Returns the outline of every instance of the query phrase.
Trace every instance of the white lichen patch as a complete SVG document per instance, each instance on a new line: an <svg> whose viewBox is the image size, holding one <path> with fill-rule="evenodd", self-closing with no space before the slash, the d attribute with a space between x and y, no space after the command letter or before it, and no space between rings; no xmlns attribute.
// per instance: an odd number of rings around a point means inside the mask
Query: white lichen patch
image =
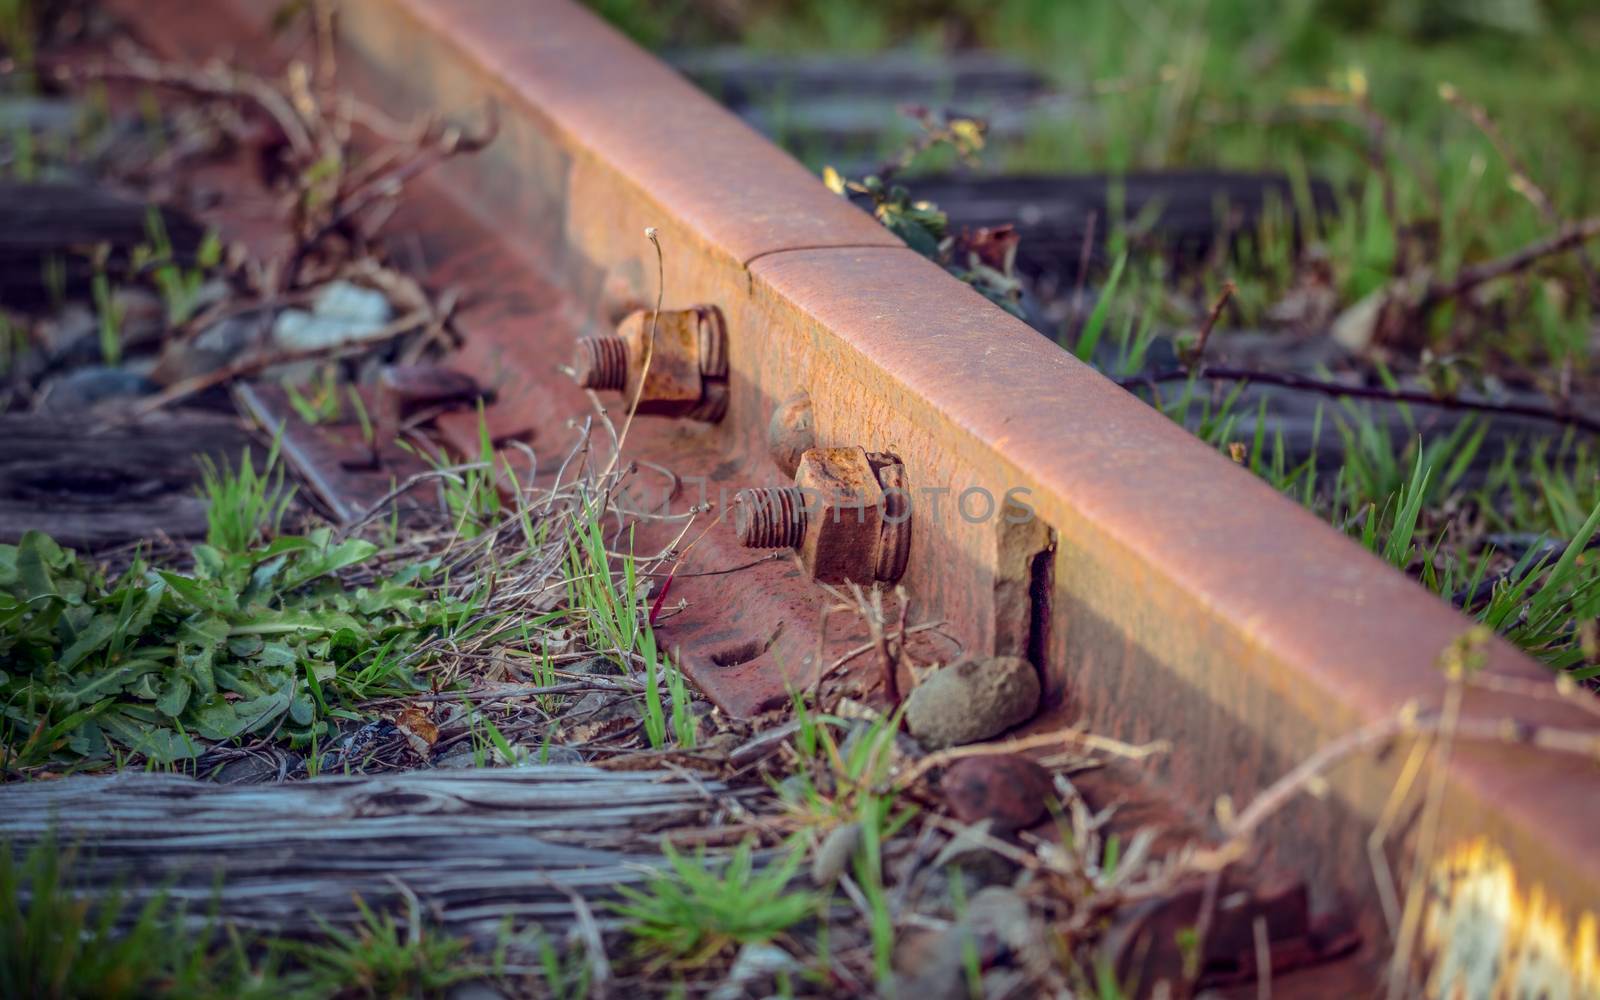
<svg viewBox="0 0 1600 1000"><path fill-rule="evenodd" d="M1550 1000L1580 1000L1600 996L1600 921L1589 910L1569 918L1540 885L1521 886L1506 854L1482 837L1459 844L1443 854L1430 870L1422 952L1430 965L1426 995L1463 1000L1540 997Z"/></svg>

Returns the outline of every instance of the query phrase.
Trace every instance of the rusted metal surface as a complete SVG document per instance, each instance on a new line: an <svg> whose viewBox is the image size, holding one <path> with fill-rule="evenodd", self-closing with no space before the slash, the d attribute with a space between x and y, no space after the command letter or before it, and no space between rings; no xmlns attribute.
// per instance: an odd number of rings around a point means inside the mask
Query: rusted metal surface
<svg viewBox="0 0 1600 1000"><path fill-rule="evenodd" d="M317 424L308 423L297 414L285 390L272 384L241 384L235 391L237 400L250 418L276 436L283 456L301 482L306 483L318 503L336 522L346 524L359 520L383 500L400 483L428 468L415 452L398 446L393 433L377 432L369 436L354 412ZM371 414L381 408L378 392L362 390L363 404Z"/></svg>
<svg viewBox="0 0 1600 1000"><path fill-rule="evenodd" d="M1203 988L1275 981L1284 974L1345 956L1359 946L1359 936L1348 925L1313 919L1305 883L1294 881L1259 889L1223 885L1210 897L1202 880L1173 895L1139 904L1118 915L1102 946L1104 959L1117 973L1119 982L1150 984L1164 981L1175 991L1187 980L1184 960L1197 964L1196 977ZM1205 908L1212 910L1204 940L1191 939L1187 947L1173 945L1193 933Z"/></svg>
<svg viewBox="0 0 1600 1000"><path fill-rule="evenodd" d="M374 416L373 462L377 465L381 448L398 440L404 422L427 410L439 412L489 401L489 397L473 378L447 368L425 365L388 365L378 374L376 409Z"/></svg>
<svg viewBox="0 0 1600 1000"><path fill-rule="evenodd" d="M533 429L540 454L560 452L569 421L589 411L581 391L554 372L579 334L609 330L616 316L654 299L655 252L641 233L654 226L666 255L665 309L716 303L728 328L726 417L718 424L645 417L628 443L631 456L671 465L680 478L662 487L675 510L752 486L788 485L768 428L781 401L806 393L809 414L777 421L812 446L893 452L916 490L903 579L922 616L944 618L968 655L1024 654L1043 668L1049 712L1123 739L1167 738L1176 746L1158 772L1169 794L1203 819L1220 795L1243 803L1321 745L1410 704L1439 705L1446 685L1433 660L1468 624L1451 609L905 247L673 74L567 0L348 0L340 9L350 51L344 78L396 113L501 107L501 139L482 155L445 164L401 220L423 233L432 282L463 287L465 345L452 363L496 391L491 422ZM840 615L818 621L818 594L800 567L776 560L750 566L730 523L711 530L671 584L675 613L660 630L697 682L727 710L744 714L784 701L786 684L805 681L861 637ZM1521 745L1456 745L1440 810L1440 847L1486 842L1570 950L1593 938L1600 858L1588 845L1600 821L1600 773L1592 760L1552 757ZM1357 900L1368 941L1384 941L1366 842L1407 753L1361 756L1331 776L1327 796L1300 799L1263 829L1264 861L1303 877L1312 913ZM234 0L200 25L174 0L128 5L171 49L216 54L220 34L242 39L262 30L273 4ZM1560 727L1588 717L1556 700L1472 692L1465 713ZM1542 679L1542 668L1496 641L1486 669L1505 676ZM1413 844L1416 796L1401 809L1393 844ZM461 444L472 451L476 428L461 427Z"/></svg>
<svg viewBox="0 0 1600 1000"><path fill-rule="evenodd" d="M716 422L725 414L727 402L727 333L720 313L715 307L705 306L685 310L635 311L621 322L615 336L591 336L578 339L573 369L576 381L584 388L619 391L625 404L635 406L637 414L676 417Z"/></svg>
<svg viewBox="0 0 1600 1000"><path fill-rule="evenodd" d="M911 509L903 466L890 455L869 455L861 447L808 449L797 460L794 486L744 489L734 497L735 525L741 544L750 548L794 548L808 577L822 583L895 583L904 571L909 549Z"/></svg>
<svg viewBox="0 0 1600 1000"><path fill-rule="evenodd" d="M773 463L784 475L792 478L797 471L801 455L816 445L810 396L802 391L777 404L769 420L768 429L768 450Z"/></svg>

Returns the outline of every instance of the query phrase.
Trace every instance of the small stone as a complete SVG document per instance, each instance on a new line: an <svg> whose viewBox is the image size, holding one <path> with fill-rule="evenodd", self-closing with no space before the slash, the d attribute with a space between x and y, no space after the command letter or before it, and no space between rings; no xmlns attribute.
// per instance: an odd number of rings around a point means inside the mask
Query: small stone
<svg viewBox="0 0 1600 1000"><path fill-rule="evenodd" d="M965 956L970 949L976 951L980 968L986 969L985 980L995 971L992 967L1002 962L1025 969L1041 961L1050 961L1049 946L1038 922L1034 920L1024 899L1009 888L989 887L974 894L968 902L964 917L919 950L926 957L900 994L924 1000L966 997Z"/></svg>
<svg viewBox="0 0 1600 1000"><path fill-rule="evenodd" d="M527 763L534 766L543 765L580 765L586 762L580 752L569 746L552 744L546 747L529 748L529 759Z"/></svg>
<svg viewBox="0 0 1600 1000"><path fill-rule="evenodd" d="M975 933L993 940L1015 955L1026 955L1037 950L1042 943L1040 927L1031 914L1027 902L1012 889L1003 887L988 887L973 895L968 904L965 920Z"/></svg>
<svg viewBox="0 0 1600 1000"><path fill-rule="evenodd" d="M77 414L109 401L142 397L155 391L157 387L151 380L140 374L123 368L93 366L76 370L53 383L40 406L41 411L57 415Z"/></svg>
<svg viewBox="0 0 1600 1000"><path fill-rule="evenodd" d="M285 769L281 762L265 757L250 754L232 759L221 766L211 779L219 784L230 785L250 785L276 782Z"/></svg>
<svg viewBox="0 0 1600 1000"><path fill-rule="evenodd" d="M1000 835L1030 826L1045 815L1047 798L1053 791L1049 773L1034 761L1019 755L990 755L957 760L945 772L938 785L954 817L969 825L988 819L992 831Z"/></svg>
<svg viewBox="0 0 1600 1000"><path fill-rule="evenodd" d="M956 868L966 878L976 883L975 888L991 885L1009 885L1014 881L1019 865L1011 859L988 846L993 834L991 821L985 819L965 828L953 836L932 862L935 868Z"/></svg>
<svg viewBox="0 0 1600 1000"><path fill-rule="evenodd" d="M811 876L814 884L821 887L831 886L845 872L862 840L862 829L859 823L853 821L834 828L824 838L814 854L811 867Z"/></svg>
<svg viewBox="0 0 1600 1000"><path fill-rule="evenodd" d="M572 705L562 716L564 724L577 725L614 721L620 719L630 722L639 722L644 717L641 700L622 691L599 690L589 692Z"/></svg>
<svg viewBox="0 0 1600 1000"><path fill-rule="evenodd" d="M593 656L577 662L566 668L569 673L607 676L625 676L625 670L612 659L602 656Z"/></svg>
<svg viewBox="0 0 1600 1000"><path fill-rule="evenodd" d="M769 943L751 942L743 945L723 981L710 995L710 1000L737 1000L752 995L758 996L768 994L768 989L754 989L781 974L797 974L801 968L800 963L784 949Z"/></svg>
<svg viewBox="0 0 1600 1000"><path fill-rule="evenodd" d="M444 769L465 769L479 766L479 755L471 747L459 747L433 760L433 767ZM484 763L488 763L486 754Z"/></svg>
<svg viewBox="0 0 1600 1000"><path fill-rule="evenodd" d="M391 307L384 293L345 281L335 281L320 289L311 311L287 308L276 317L272 332L274 342L281 349L294 352L306 352L328 349L372 338L383 332L391 316Z"/></svg>
<svg viewBox="0 0 1600 1000"><path fill-rule="evenodd" d="M170 340L162 351L151 377L161 385L170 385L205 374L258 352L265 325L263 314L252 313L226 318L207 327L190 341Z"/></svg>
<svg viewBox="0 0 1600 1000"><path fill-rule="evenodd" d="M1038 709L1041 691L1037 671L1027 660L1016 657L993 657L963 661L938 670L915 688L907 699L905 718L910 733L931 750L988 739L1031 718Z"/></svg>
<svg viewBox="0 0 1600 1000"><path fill-rule="evenodd" d="M505 994L485 980L475 979L453 985L448 994L448 1000L505 1000Z"/></svg>

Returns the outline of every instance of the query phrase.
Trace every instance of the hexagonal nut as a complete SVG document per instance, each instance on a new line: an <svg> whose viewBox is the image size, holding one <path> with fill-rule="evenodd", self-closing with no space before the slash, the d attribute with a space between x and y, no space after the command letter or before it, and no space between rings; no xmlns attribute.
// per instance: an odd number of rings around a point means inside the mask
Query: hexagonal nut
<svg viewBox="0 0 1600 1000"><path fill-rule="evenodd" d="M700 405L704 391L701 370L700 311L691 310L663 310L655 324L653 358L651 354L652 311L643 310L630 314L618 327L618 335L628 347L627 378L623 391L623 399L631 402L638 395L637 413L670 416L688 416ZM648 372L644 367L649 357Z"/></svg>
<svg viewBox="0 0 1600 1000"><path fill-rule="evenodd" d="M795 485L801 492L806 513L806 534L797 551L809 575L819 582L836 584L851 581L870 585L875 579L885 500L883 491L864 449L857 447L811 449L801 456L796 472Z"/></svg>

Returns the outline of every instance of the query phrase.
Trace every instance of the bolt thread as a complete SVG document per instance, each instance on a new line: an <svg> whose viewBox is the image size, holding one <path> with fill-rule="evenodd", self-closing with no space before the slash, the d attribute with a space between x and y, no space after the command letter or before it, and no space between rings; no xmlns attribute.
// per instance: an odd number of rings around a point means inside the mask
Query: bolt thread
<svg viewBox="0 0 1600 1000"><path fill-rule="evenodd" d="M573 370L578 384L584 388L598 390L620 390L625 387L627 376L627 344L621 337L611 336L581 337L577 342Z"/></svg>
<svg viewBox="0 0 1600 1000"><path fill-rule="evenodd" d="M807 520L802 491L795 487L771 487L741 490L736 496L735 519L737 533L742 544L749 548L772 548L799 547L805 536Z"/></svg>
<svg viewBox="0 0 1600 1000"><path fill-rule="evenodd" d="M697 308L697 332L699 344L699 362L701 375L716 378L726 378L728 371L727 349L725 328L721 314L715 307L706 306Z"/></svg>

